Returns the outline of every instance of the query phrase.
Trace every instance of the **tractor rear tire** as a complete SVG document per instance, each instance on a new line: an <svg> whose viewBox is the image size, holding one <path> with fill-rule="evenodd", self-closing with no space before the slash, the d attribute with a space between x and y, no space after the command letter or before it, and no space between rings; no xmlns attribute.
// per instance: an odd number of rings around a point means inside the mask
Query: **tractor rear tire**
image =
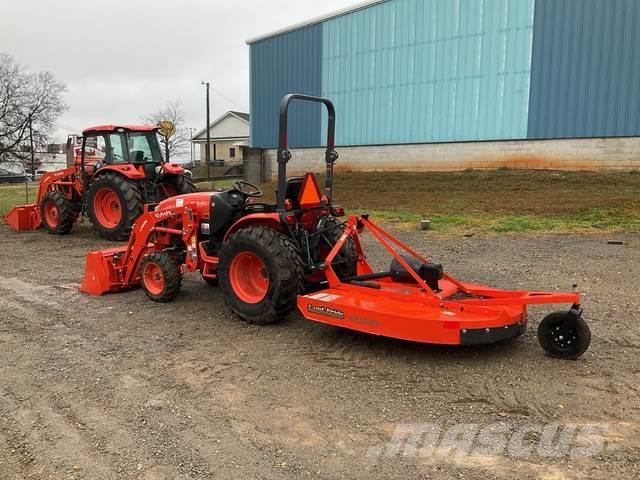
<svg viewBox="0 0 640 480"><path fill-rule="evenodd" d="M345 242L339 252L340 257L336 256L335 261L342 257L343 262L333 265L334 270L339 279L357 275L357 268L358 254L353 240L350 236ZM327 227L331 228L326 232L325 236L330 242L332 246L336 244L344 232L345 226L340 223L335 217L329 217L327 221Z"/></svg>
<svg viewBox="0 0 640 480"><path fill-rule="evenodd" d="M296 308L297 295L302 292L304 277L304 268L302 259L293 240L273 228L262 226L251 226L233 233L222 248L218 270L219 283L226 302L233 312L248 323L262 325L270 324L283 319Z"/></svg>
<svg viewBox="0 0 640 480"><path fill-rule="evenodd" d="M179 195L192 193L196 192L196 187L190 178L184 175L176 175L172 174L165 176L162 183L159 187L160 193L160 198L164 199Z"/></svg>
<svg viewBox="0 0 640 480"><path fill-rule="evenodd" d="M148 297L157 302L168 302L175 298L181 288L182 274L181 268L175 260L167 252L152 252L144 257L140 266L140 281L145 292Z"/></svg>
<svg viewBox="0 0 640 480"><path fill-rule="evenodd" d="M50 191L43 198L40 204L42 223L50 234L66 235L70 233L74 222L74 214L71 202L66 198L62 192L58 191Z"/></svg>
<svg viewBox="0 0 640 480"><path fill-rule="evenodd" d="M104 238L110 240L122 240L128 238L135 220L143 213L143 203L142 194L138 185L133 181L116 172L106 172L91 183L88 196L88 215L96 231Z"/></svg>

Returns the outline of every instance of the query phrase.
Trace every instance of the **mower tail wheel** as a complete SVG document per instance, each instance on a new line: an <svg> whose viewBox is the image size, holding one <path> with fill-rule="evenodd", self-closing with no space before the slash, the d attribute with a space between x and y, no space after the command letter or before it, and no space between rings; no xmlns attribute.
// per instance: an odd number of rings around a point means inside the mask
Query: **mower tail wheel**
<svg viewBox="0 0 640 480"><path fill-rule="evenodd" d="M301 257L294 243L290 238L274 229L262 226L251 226L238 231L231 236L222 249L218 269L218 279L226 302L237 315L247 322L262 325L271 324L286 317L296 306L297 295L302 291L304 278L304 269Z"/></svg>
<svg viewBox="0 0 640 480"><path fill-rule="evenodd" d="M147 296L153 300L159 302L167 302L172 300L178 293L181 287L182 275L180 267L174 259L168 254L164 252L154 252L145 256L140 267L140 277L142 286Z"/></svg>
<svg viewBox="0 0 640 480"><path fill-rule="evenodd" d="M42 223L50 234L64 235L70 233L74 222L74 214L71 202L59 191L51 191L45 195L41 202L41 213Z"/></svg>
<svg viewBox="0 0 640 480"><path fill-rule="evenodd" d="M540 324L538 328L538 339L541 346L548 355L553 357L565 359L576 359L582 355L587 349L590 343L591 337L590 329L584 320L579 316L576 319L571 312L560 311L552 313L545 317Z"/></svg>
<svg viewBox="0 0 640 480"><path fill-rule="evenodd" d="M88 194L88 214L95 230L104 238L111 240L120 240L128 238L135 220L143 213L143 201L141 192L138 184L120 174L113 172L106 172L92 182Z"/></svg>

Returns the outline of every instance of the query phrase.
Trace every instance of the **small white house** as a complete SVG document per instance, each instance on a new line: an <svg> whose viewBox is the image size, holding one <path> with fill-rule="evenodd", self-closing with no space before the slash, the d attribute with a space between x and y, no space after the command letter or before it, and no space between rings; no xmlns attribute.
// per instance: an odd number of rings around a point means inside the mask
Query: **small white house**
<svg viewBox="0 0 640 480"><path fill-rule="evenodd" d="M241 162L243 161L243 147L249 146L250 126L250 117L248 113L233 111L228 111L210 124L209 128L210 142L209 146L210 152L210 160L218 164ZM206 156L206 129L203 129L196 133L193 139L193 143L200 146L200 160L204 163Z"/></svg>

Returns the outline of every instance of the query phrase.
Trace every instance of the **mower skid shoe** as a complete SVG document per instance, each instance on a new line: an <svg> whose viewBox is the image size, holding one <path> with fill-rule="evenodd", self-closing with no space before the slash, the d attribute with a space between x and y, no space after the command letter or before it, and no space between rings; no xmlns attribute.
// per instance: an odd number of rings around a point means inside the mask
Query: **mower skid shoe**
<svg viewBox="0 0 640 480"><path fill-rule="evenodd" d="M105 250L89 252L86 258L86 265L83 280L80 286L80 291L91 295L98 296L111 292L115 292L123 290L127 288L118 278L117 270L118 264L118 258L120 258L126 253L126 247L119 247Z"/></svg>
<svg viewBox="0 0 640 480"><path fill-rule="evenodd" d="M526 308L522 305L512 305L484 310L482 314L469 311L460 312L426 304L415 298L395 299L379 294L380 290L353 286L346 290L331 288L314 293L299 296L297 302L301 314L307 319L372 334L416 342L452 345L463 345L492 343L519 336L523 333L526 327Z"/></svg>
<svg viewBox="0 0 640 480"><path fill-rule="evenodd" d="M14 207L10 212L5 215L4 220L12 230L18 232L34 230L40 228L41 224L37 204L29 204L27 205L22 205Z"/></svg>

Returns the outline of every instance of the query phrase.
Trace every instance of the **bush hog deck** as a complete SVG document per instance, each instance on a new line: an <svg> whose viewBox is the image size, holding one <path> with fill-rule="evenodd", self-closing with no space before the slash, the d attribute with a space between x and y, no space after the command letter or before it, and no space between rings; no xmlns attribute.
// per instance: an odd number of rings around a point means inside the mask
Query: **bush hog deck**
<svg viewBox="0 0 640 480"><path fill-rule="evenodd" d="M276 206L260 203L255 199L263 194L257 186L239 181L228 191L179 195L148 207L136 222L127 246L89 253L81 290L94 295L115 292L141 285L149 297L157 301L169 301L179 292L183 273L199 271L205 281L213 285L219 284L226 302L235 313L250 323L269 324L286 317L296 306L306 319L377 335L418 342L457 345L492 343L521 335L526 330L528 305L554 303L569 304L569 310L551 314L542 321L538 330L539 343L549 355L564 358L577 358L589 348L590 332L581 315L580 294L501 290L458 280L402 243L369 219L368 215L352 216L342 223L336 219L344 215L343 209L332 203L333 165L339 156L334 149L335 110L328 99L301 95L287 95L280 105L280 140L278 152L278 185ZM292 156L287 147L287 112L291 100L321 102L328 108L325 193L320 191L314 174L308 173L303 177L286 178L286 165ZM370 233L390 254L392 261L388 271L375 272L367 261L360 238L365 232Z"/></svg>
<svg viewBox="0 0 640 480"><path fill-rule="evenodd" d="M157 202L165 198L195 191L195 187L185 175L182 166L163 162L156 134L159 127L151 126L127 126L105 125L85 129L82 136L70 136L67 144L68 168L46 173L41 177L36 202L32 204L17 206L5 216L5 222L17 232L37 229L43 226L52 234L68 234L81 215L87 214L98 234L109 240L121 240L128 237L134 221L142 213L144 204Z"/></svg>

